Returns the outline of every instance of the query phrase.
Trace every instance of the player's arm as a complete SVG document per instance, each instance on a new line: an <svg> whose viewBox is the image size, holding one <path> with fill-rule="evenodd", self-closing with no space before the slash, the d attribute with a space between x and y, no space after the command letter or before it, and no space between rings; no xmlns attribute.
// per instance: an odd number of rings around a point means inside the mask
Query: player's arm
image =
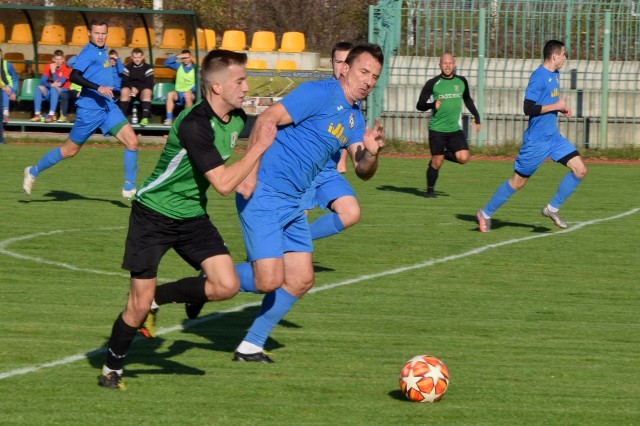
<svg viewBox="0 0 640 426"><path fill-rule="evenodd" d="M177 56L175 55L166 59L163 64L166 67L168 67L176 71L178 70L180 64L177 61Z"/></svg>
<svg viewBox="0 0 640 426"><path fill-rule="evenodd" d="M346 173L346 168L347 170L346 163L346 159L348 155L348 152L344 149L342 150L341 151L341 155L336 167L337 171L342 174Z"/></svg>
<svg viewBox="0 0 640 426"><path fill-rule="evenodd" d="M415 108L419 111L427 111L436 108L436 102L429 102L432 98L433 92L433 88L435 83L435 79L431 79L426 82L423 88L420 93L418 101Z"/></svg>
<svg viewBox="0 0 640 426"><path fill-rule="evenodd" d="M531 116L535 116L543 114L550 112L560 112L566 115L570 111L566 103L566 97L561 97L558 101L552 104L542 105L537 104L535 101L529 99L525 99L523 105L523 110L525 115Z"/></svg>
<svg viewBox="0 0 640 426"><path fill-rule="evenodd" d="M372 128L366 126L362 142L357 142L352 144L347 147L348 152L352 160L356 174L361 180L369 180L375 173L378 166L378 155L384 144L383 128L379 123L378 119L376 119Z"/></svg>
<svg viewBox="0 0 640 426"><path fill-rule="evenodd" d="M18 89L18 76L16 71L12 64L9 61L7 64L7 69L9 72L11 76L13 81L12 84L12 89L13 93L17 93Z"/></svg>
<svg viewBox="0 0 640 426"><path fill-rule="evenodd" d="M464 85L463 96L463 100L466 107L472 115L476 126L476 131L480 131L480 125L481 123L479 113L470 94L469 86L467 80L463 77L458 77L463 81Z"/></svg>

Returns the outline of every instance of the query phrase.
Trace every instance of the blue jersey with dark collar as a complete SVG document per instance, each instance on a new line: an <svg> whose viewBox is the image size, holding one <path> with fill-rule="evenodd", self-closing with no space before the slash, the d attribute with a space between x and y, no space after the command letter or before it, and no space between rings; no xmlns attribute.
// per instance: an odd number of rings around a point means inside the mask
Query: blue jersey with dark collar
<svg viewBox="0 0 640 426"><path fill-rule="evenodd" d="M352 105L346 99L339 80L322 80L302 84L280 101L292 118L293 123L279 128L274 143L263 155L258 175L259 180L287 195L300 196L309 186L331 157L345 147L363 140L365 121L358 104Z"/></svg>
<svg viewBox="0 0 640 426"><path fill-rule="evenodd" d="M526 100L534 101L538 105L547 105L552 104L558 101L560 97L559 73L557 70L552 72L541 65L531 74L525 95ZM557 122L557 111L550 112L530 117L527 130L527 138L531 140L547 140L551 136L559 134Z"/></svg>
<svg viewBox="0 0 640 426"><path fill-rule="evenodd" d="M82 72L84 78L100 86L114 87L113 74L107 48L105 47L100 48L89 42L79 54L73 68ZM84 108L104 108L105 102L114 102L114 100L101 94L96 90L85 87L83 87L77 105Z"/></svg>

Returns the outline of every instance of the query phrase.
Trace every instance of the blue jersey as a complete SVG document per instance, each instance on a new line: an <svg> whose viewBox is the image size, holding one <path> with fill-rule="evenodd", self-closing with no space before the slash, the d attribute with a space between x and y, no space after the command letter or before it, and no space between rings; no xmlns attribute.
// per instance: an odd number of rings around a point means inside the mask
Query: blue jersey
<svg viewBox="0 0 640 426"><path fill-rule="evenodd" d="M363 140L365 122L358 105L349 104L338 80L322 80L302 84L280 101L294 122L278 129L274 143L263 155L258 175L258 179L284 194L299 197L309 187L314 179L334 154L339 155L340 149Z"/></svg>
<svg viewBox="0 0 640 426"><path fill-rule="evenodd" d="M559 73L557 70L552 72L540 65L531 75L526 91L525 96L526 100L534 101L538 105L547 105L552 104L558 101L560 97ZM526 133L526 138L533 141L546 140L555 135L559 134L557 122L557 111L552 111L547 113L530 117Z"/></svg>
<svg viewBox="0 0 640 426"><path fill-rule="evenodd" d="M105 47L100 48L89 42L82 50L77 57L74 68L82 73L84 78L100 86L114 87L113 77L113 73L107 48ZM96 90L87 87L83 87L77 105L84 108L104 108L107 102L114 102L114 100L101 94Z"/></svg>

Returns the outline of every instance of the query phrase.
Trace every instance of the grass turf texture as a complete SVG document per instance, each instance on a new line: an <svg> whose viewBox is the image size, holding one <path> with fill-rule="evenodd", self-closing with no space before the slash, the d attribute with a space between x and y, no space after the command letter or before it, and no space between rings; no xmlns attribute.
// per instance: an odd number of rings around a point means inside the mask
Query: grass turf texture
<svg viewBox="0 0 640 426"><path fill-rule="evenodd" d="M640 196L634 186L639 168L629 165L590 164L588 177L562 209L569 232L559 232L540 213L566 170L546 162L528 185L498 211L491 234L478 233L473 215L512 172L510 161L473 161L463 168L447 162L441 170L437 199L423 199L425 159L382 158L378 175L366 183L347 173L362 203L362 222L338 236L315 242L316 284L274 331L267 345L277 363L272 365L237 364L229 359L257 312L261 297L241 293L231 301L206 305L199 322L186 322L182 306L163 306L159 317L160 336L154 341L137 340L132 347L125 368L126 393L98 388L96 379L113 322L126 300L128 276L120 267L130 204L120 198L122 148L86 148L76 157L45 172L38 178L31 198L21 194L22 171L51 147L10 145L0 146L0 218L0 414L4 424L80 424L125 422L179 424L382 424L634 424L639 417L637 367L640 352L637 287L640 223ZM441 403L425 405L405 401L398 388L399 370L410 357L426 353L440 357L450 370L451 384ZM232 196L222 199L210 190L210 212L238 262L244 259L244 252ZM161 279L176 279L194 272L171 251L160 266ZM159 156L158 150L140 151L140 178L147 177ZM580 223L626 214L620 217L579 227ZM28 369L49 363L55 365L33 371Z"/></svg>

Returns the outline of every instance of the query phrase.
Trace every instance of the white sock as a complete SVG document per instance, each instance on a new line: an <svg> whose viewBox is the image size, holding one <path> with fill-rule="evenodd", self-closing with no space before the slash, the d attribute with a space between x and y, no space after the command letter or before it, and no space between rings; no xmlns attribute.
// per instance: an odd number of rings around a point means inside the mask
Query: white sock
<svg viewBox="0 0 640 426"><path fill-rule="evenodd" d="M244 354L251 354L258 353L263 351L263 348L251 343L246 341L242 341L236 350L238 352Z"/></svg>
<svg viewBox="0 0 640 426"><path fill-rule="evenodd" d="M491 219L491 217L487 215L484 211L485 210L481 210L481 214L483 217L483 218L487 219Z"/></svg>
<svg viewBox="0 0 640 426"><path fill-rule="evenodd" d="M547 208L548 210L553 213L556 213L560 210L557 208L553 207L549 204L548 203Z"/></svg>
<svg viewBox="0 0 640 426"><path fill-rule="evenodd" d="M123 369L117 370L112 370L106 367L106 365L104 365L102 370L102 374L105 376L112 372L116 372L118 375L122 376L123 372Z"/></svg>
<svg viewBox="0 0 640 426"><path fill-rule="evenodd" d="M156 302L154 298L151 305L151 310L158 309L159 307L159 306Z"/></svg>

